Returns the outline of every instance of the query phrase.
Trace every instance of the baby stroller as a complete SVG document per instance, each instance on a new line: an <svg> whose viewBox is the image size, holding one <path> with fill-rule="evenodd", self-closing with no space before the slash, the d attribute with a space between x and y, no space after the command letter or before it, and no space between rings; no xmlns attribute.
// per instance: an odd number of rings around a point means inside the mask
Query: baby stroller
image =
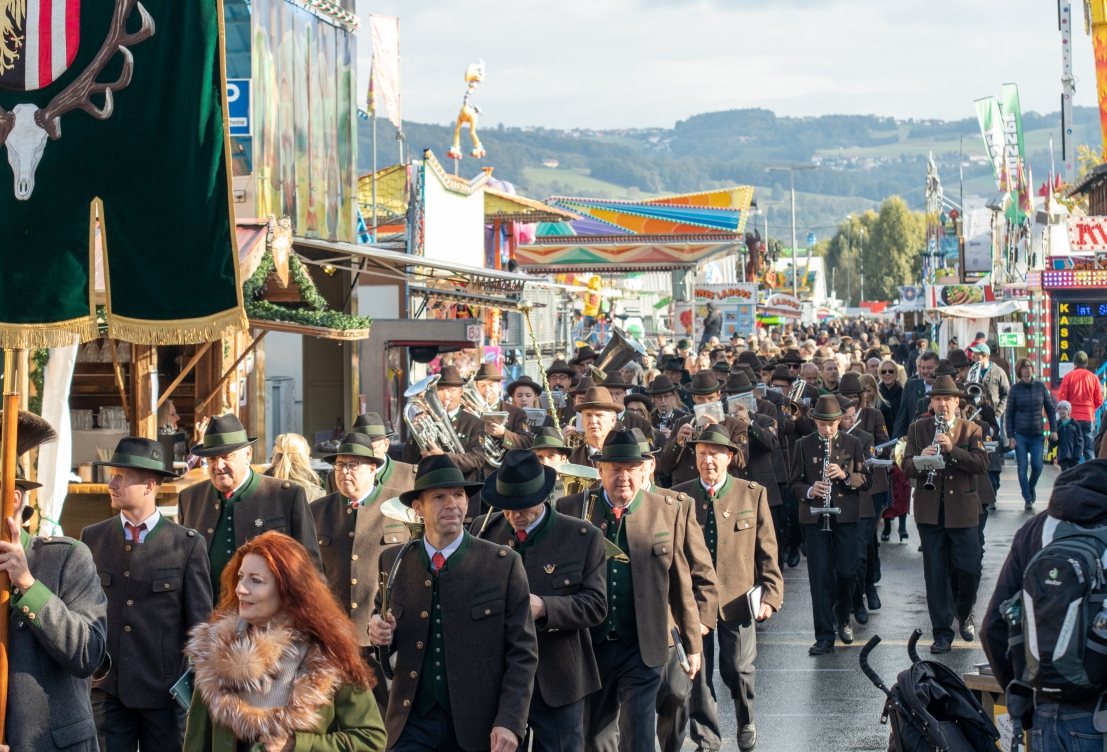
<svg viewBox="0 0 1107 752"><path fill-rule="evenodd" d="M859 660L862 671L887 697L880 723L891 722L888 752L979 752L996 749L995 741L1001 737L996 727L984 712L981 705L956 673L941 663L921 660L916 650L916 643L922 634L922 630L915 630L908 642L907 651L913 665L898 675L895 685L889 690L878 675L868 664L868 655L881 640L874 635L862 649Z"/></svg>

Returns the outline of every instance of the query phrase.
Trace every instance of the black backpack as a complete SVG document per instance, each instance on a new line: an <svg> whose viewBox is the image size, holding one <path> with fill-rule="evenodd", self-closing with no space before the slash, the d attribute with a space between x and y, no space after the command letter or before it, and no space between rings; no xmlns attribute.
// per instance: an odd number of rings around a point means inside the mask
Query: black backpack
<svg viewBox="0 0 1107 752"><path fill-rule="evenodd" d="M1097 697L1107 689L1107 641L1093 633L1092 624L1103 605L1107 590L1104 563L1107 552L1107 527L1085 528L1060 520L1053 532L1052 537L1030 561L1023 574L1023 589L1004 607L1010 626L1009 641L1017 675L1034 688L1040 699L1051 702L1074 703Z"/></svg>

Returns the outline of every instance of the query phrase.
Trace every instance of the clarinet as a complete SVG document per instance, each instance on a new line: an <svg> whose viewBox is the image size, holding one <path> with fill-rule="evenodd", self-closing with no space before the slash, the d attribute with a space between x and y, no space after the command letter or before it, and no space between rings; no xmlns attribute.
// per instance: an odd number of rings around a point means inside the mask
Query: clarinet
<svg viewBox="0 0 1107 752"><path fill-rule="evenodd" d="M939 436L946 432L946 428L945 419L939 415L935 417L935 437L930 446L937 447L939 446L937 439ZM931 468L922 488L929 491L935 490L936 486L934 482L937 470L936 468Z"/></svg>
<svg viewBox="0 0 1107 752"><path fill-rule="evenodd" d="M821 438L823 443L824 455L821 480L828 485L822 499L823 503L821 507L809 506L811 515L821 515L823 524L821 532L831 532L830 516L841 514L841 508L831 506L831 494L833 481L829 477L830 456L831 448L831 438Z"/></svg>

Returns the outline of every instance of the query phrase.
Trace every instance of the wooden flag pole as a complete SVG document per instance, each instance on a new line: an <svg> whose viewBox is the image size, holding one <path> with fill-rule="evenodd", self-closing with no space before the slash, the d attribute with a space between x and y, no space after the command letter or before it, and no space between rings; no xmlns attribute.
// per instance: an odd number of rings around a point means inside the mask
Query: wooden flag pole
<svg viewBox="0 0 1107 752"><path fill-rule="evenodd" d="M3 368L3 419L0 428L0 535L4 541L9 541L10 533L6 520L14 515L14 500L17 454L17 431L19 411L18 377L16 371L21 354L19 350L5 348ZM6 740L6 714L8 702L8 676L9 670L8 647L9 617L11 590L9 575L5 572L0 572L0 741Z"/></svg>

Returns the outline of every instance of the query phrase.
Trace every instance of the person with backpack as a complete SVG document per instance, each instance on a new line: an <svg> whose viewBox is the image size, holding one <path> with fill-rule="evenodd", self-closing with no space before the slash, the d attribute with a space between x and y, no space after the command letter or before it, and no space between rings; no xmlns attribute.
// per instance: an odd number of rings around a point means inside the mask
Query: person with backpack
<svg viewBox="0 0 1107 752"><path fill-rule="evenodd" d="M1057 478L1046 510L1030 519L1016 533L983 620L982 643L996 680L1007 689L1007 705L1013 718L1021 717L1024 725L1031 725L1033 752L1067 752L1073 748L1061 741L1075 738L1107 741L1094 725L1093 716L1099 696L1107 690L1103 641L1094 635L1091 628L1107 591L1101 568L1096 565L1107 551L1107 460L1095 459L1070 468ZM1079 624L1080 633L1073 634L1072 623ZM1019 714L1015 703L1021 702L1025 712ZM1023 629L1028 622L1034 629Z"/></svg>

